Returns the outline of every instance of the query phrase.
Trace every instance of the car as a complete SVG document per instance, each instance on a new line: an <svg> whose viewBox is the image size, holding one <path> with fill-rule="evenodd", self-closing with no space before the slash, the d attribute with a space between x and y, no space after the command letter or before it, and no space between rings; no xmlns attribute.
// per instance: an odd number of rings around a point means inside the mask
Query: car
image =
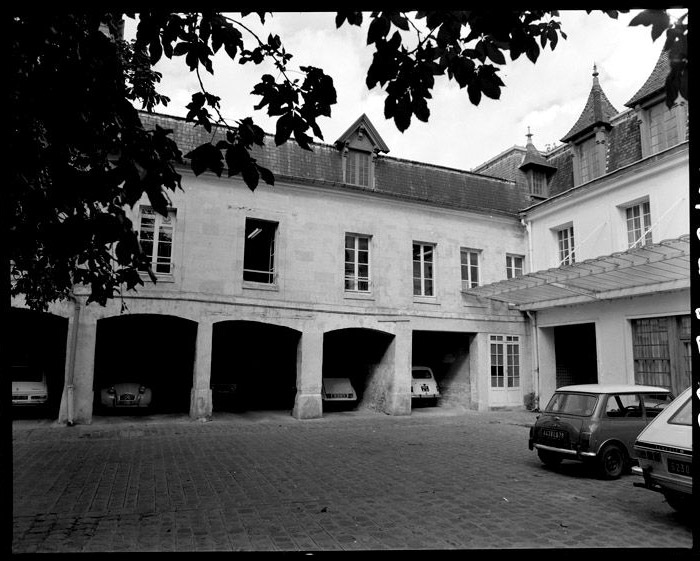
<svg viewBox="0 0 700 561"><path fill-rule="evenodd" d="M48 400L48 390L46 378L46 374L40 369L25 365L12 365L10 368L10 376L12 384L12 405L17 406L41 406L46 404Z"/></svg>
<svg viewBox="0 0 700 561"><path fill-rule="evenodd" d="M101 391L101 404L107 408L147 408L151 405L152 397L152 390L144 384L137 382L119 382L103 388Z"/></svg>
<svg viewBox="0 0 700 561"><path fill-rule="evenodd" d="M357 395L353 387L349 378L342 378L324 377L322 380L322 400L327 402L338 401L342 401L349 402L357 400Z"/></svg>
<svg viewBox="0 0 700 561"><path fill-rule="evenodd" d="M678 512L689 512L692 498L692 409L691 388L687 388L639 434L633 447L638 458L639 466L633 468L633 472L643 477L643 482L635 482L634 485L662 493L671 507Z"/></svg>
<svg viewBox="0 0 700 561"><path fill-rule="evenodd" d="M530 450L536 450L541 461L548 466L556 466L564 459L585 462L593 466L603 479L617 479L637 462L633 447L637 436L651 420L670 404L674 396L667 388L646 385L624 384L581 384L561 387L557 389L544 410L530 428L528 446Z"/></svg>
<svg viewBox="0 0 700 561"><path fill-rule="evenodd" d="M440 396L440 391L431 368L424 366L412 366L411 396L412 400L421 400L426 399L436 401Z"/></svg>

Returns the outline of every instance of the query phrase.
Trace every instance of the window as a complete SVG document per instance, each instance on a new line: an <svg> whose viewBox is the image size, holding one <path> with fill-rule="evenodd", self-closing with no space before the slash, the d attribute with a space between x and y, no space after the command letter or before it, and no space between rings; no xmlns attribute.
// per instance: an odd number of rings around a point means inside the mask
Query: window
<svg viewBox="0 0 700 561"><path fill-rule="evenodd" d="M516 255L506 255L506 267L507 279L523 276L523 267L524 257Z"/></svg>
<svg viewBox="0 0 700 561"><path fill-rule="evenodd" d="M559 266L564 265L573 264L575 261L574 234L573 226L564 228L557 231L558 250L559 260Z"/></svg>
<svg viewBox="0 0 700 561"><path fill-rule="evenodd" d="M642 408L640 398L638 394L616 394L608 396L606 404L605 416L609 418L619 418L642 417Z"/></svg>
<svg viewBox="0 0 700 561"><path fill-rule="evenodd" d="M652 243L650 208L649 202L645 202L626 209L626 218L628 238L628 248L639 247Z"/></svg>
<svg viewBox="0 0 700 561"><path fill-rule="evenodd" d="M476 250L461 248L460 252L461 256L461 267L462 289L465 290L475 287L479 285L479 252Z"/></svg>
<svg viewBox="0 0 700 561"><path fill-rule="evenodd" d="M370 186L370 177L371 153L352 150L348 150L346 158L346 183L364 186Z"/></svg>
<svg viewBox="0 0 700 561"><path fill-rule="evenodd" d="M539 196L546 197L547 195L547 177L545 172L537 170L532 170L530 174L530 190L531 194Z"/></svg>
<svg viewBox="0 0 700 561"><path fill-rule="evenodd" d="M172 251L174 227L175 223L175 210L169 210L167 217L157 213L151 206L141 206L140 209L138 238L142 249L150 261L151 269L157 274L172 274L173 270ZM146 270L144 266L141 270Z"/></svg>
<svg viewBox="0 0 700 561"><path fill-rule="evenodd" d="M490 342L491 368L491 387L496 388L516 388L520 386L519 379L519 336L490 335Z"/></svg>
<svg viewBox="0 0 700 561"><path fill-rule="evenodd" d="M413 294L419 296L434 296L434 272L433 268L434 262L434 251L435 247L433 244L413 243Z"/></svg>
<svg viewBox="0 0 700 561"><path fill-rule="evenodd" d="M345 234L345 291L370 292L369 260L370 237L361 235L351 234Z"/></svg>
<svg viewBox="0 0 700 561"><path fill-rule="evenodd" d="M275 261L275 240L278 223L258 219L246 218L243 280L267 284L276 284Z"/></svg>
<svg viewBox="0 0 700 561"><path fill-rule="evenodd" d="M581 143L578 147L579 163L579 167L581 183L585 183L603 175L603 167L595 137L593 137Z"/></svg>
<svg viewBox="0 0 700 561"><path fill-rule="evenodd" d="M678 106L676 105L669 109L664 102L654 106L649 109L649 122L650 150L651 154L657 153L677 144L681 141L679 130Z"/></svg>

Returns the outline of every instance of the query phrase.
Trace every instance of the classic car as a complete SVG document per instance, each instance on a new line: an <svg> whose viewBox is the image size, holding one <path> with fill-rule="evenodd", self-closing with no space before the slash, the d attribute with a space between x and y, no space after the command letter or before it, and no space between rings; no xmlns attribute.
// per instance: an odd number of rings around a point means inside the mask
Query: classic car
<svg viewBox="0 0 700 561"><path fill-rule="evenodd" d="M138 382L119 382L103 388L101 391L101 403L104 407L111 408L146 408L151 405L152 397L152 390L145 385Z"/></svg>
<svg viewBox="0 0 700 561"><path fill-rule="evenodd" d="M12 405L23 406L35 406L46 405L48 398L48 389L45 373L39 369L24 365L14 365L10 367L10 376L12 384Z"/></svg>
<svg viewBox="0 0 700 561"><path fill-rule="evenodd" d="M338 378L324 377L322 380L322 397L323 401L357 401L357 395L353 387L349 378Z"/></svg>
<svg viewBox="0 0 700 561"><path fill-rule="evenodd" d="M412 366L411 395L412 400L429 399L435 401L440 395L440 391L431 368L424 366Z"/></svg>

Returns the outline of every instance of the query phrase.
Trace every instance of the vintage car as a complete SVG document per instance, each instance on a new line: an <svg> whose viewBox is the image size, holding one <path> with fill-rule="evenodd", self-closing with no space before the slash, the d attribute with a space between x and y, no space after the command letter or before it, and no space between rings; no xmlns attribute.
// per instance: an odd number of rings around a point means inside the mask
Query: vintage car
<svg viewBox="0 0 700 561"><path fill-rule="evenodd" d="M322 400L327 402L336 401L344 401L348 402L357 400L357 395L353 387L349 378L328 378L324 377L322 380Z"/></svg>
<svg viewBox="0 0 700 561"><path fill-rule="evenodd" d="M12 405L21 406L35 406L46 405L48 398L48 389L45 373L39 369L24 365L14 365L10 367L10 376L12 384Z"/></svg>
<svg viewBox="0 0 700 561"><path fill-rule="evenodd" d="M146 408L151 405L152 397L152 390L145 385L137 382L120 382L101 389L101 404L107 408Z"/></svg>
<svg viewBox="0 0 700 561"><path fill-rule="evenodd" d="M671 507L680 512L689 512L692 498L692 410L691 387L684 391L638 435L634 447L639 463L638 467L633 468L633 472L643 477L643 482L635 482L634 485L662 493Z"/></svg>
<svg viewBox="0 0 700 561"><path fill-rule="evenodd" d="M434 401L440 397L440 391L432 371L429 367L423 366L412 366L411 396L412 400L417 400L428 399Z"/></svg>
<svg viewBox="0 0 700 561"><path fill-rule="evenodd" d="M671 403L673 396L668 389L661 387L629 384L623 385L580 384L558 388L543 411L530 429L528 448L536 451L541 461L547 466L555 466L565 459L586 462L594 466L603 479L616 479L637 462L633 448L636 437L652 419Z"/></svg>

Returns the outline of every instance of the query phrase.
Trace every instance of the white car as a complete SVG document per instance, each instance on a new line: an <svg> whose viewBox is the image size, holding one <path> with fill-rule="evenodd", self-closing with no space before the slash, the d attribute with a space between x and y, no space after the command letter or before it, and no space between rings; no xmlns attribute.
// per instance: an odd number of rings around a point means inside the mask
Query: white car
<svg viewBox="0 0 700 561"><path fill-rule="evenodd" d="M634 449L640 466L633 468L633 472L643 477L643 483L634 483L634 485L662 493L671 507L680 512L689 512L692 499L692 409L691 388L688 388L669 405L638 435L634 445Z"/></svg>
<svg viewBox="0 0 700 561"><path fill-rule="evenodd" d="M322 380L322 397L323 401L357 401L357 395L351 383L349 378L328 378L324 377Z"/></svg>
<svg viewBox="0 0 700 561"><path fill-rule="evenodd" d="M411 396L413 400L429 399L435 401L440 395L440 391L437 382L431 369L425 366L412 366Z"/></svg>
<svg viewBox="0 0 700 561"><path fill-rule="evenodd" d="M152 390L146 386L137 382L120 382L104 388L101 391L101 402L104 407L111 408L146 408L150 406L152 398Z"/></svg>
<svg viewBox="0 0 700 561"><path fill-rule="evenodd" d="M48 389L45 373L29 366L19 366L15 365L10 368L10 375L12 383L12 405L21 406L33 406L46 405L48 398Z"/></svg>

